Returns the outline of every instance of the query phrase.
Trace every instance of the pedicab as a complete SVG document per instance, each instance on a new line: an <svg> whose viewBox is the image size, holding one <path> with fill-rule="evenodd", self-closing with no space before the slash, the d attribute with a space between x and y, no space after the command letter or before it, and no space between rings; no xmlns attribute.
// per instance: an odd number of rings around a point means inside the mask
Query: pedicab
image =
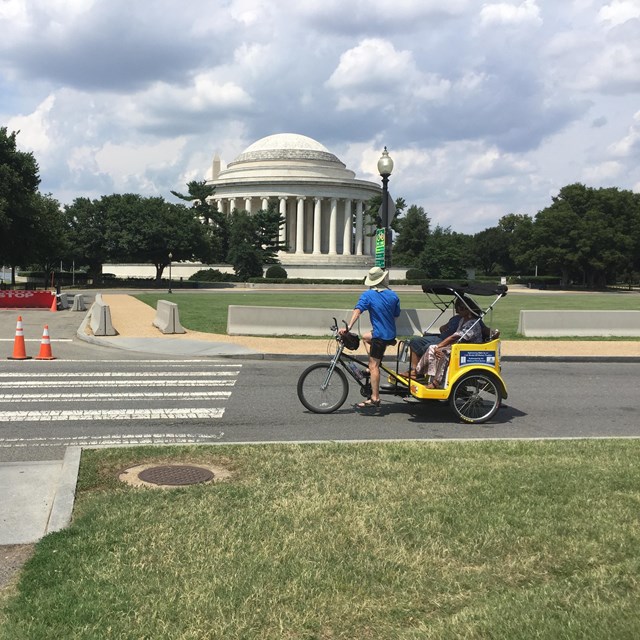
<svg viewBox="0 0 640 640"><path fill-rule="evenodd" d="M429 388L429 379L417 376L404 370L411 355L408 337L397 340L395 345L388 347L380 367L381 377L380 394L421 402L436 401L447 402L459 420L468 423L478 424L491 420L507 395L507 389L501 373L501 344L498 330L492 329L483 321L509 289L506 285L470 284L442 283L423 285L422 289L439 313L425 331L425 335L435 334L443 319L452 316L457 301L470 309L482 327L483 343L468 343L459 341L451 345L448 367L439 388ZM338 410L346 401L349 391L349 377L357 384L362 396L369 398L371 394L370 378L367 363L348 352L358 350L360 339L356 333L340 334L337 320L333 317L330 361L312 364L301 373L297 386L297 394L302 404L311 412L325 414ZM491 297L491 302L486 307L479 305L474 296Z"/></svg>

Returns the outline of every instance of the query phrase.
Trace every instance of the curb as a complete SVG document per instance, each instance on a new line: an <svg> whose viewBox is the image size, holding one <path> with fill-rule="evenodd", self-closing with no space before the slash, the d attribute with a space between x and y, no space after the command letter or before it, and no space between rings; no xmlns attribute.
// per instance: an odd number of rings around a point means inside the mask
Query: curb
<svg viewBox="0 0 640 640"><path fill-rule="evenodd" d="M77 480L81 456L82 447L68 447L65 452L59 481L56 490L48 522L46 528L45 534L62 530L68 526L71 520L74 503Z"/></svg>

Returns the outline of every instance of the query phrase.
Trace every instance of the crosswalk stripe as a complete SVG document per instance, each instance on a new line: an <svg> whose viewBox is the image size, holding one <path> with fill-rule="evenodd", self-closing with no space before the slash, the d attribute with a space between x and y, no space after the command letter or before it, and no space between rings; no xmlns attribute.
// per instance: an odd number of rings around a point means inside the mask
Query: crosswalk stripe
<svg viewBox="0 0 640 640"><path fill-rule="evenodd" d="M42 372L27 373L0 373L0 379L11 378L31 378L29 377L42 378L118 378L130 376L135 376L137 378L151 377L156 378L159 372L120 372L81 372L67 373L63 372L59 373ZM180 377L193 377L216 376L227 377L236 376L241 372L237 371L223 371L219 372L213 371L190 371L180 373Z"/></svg>
<svg viewBox="0 0 640 640"><path fill-rule="evenodd" d="M231 392L223 391L204 391L184 392L178 391L176 392L141 392L119 393L69 393L21 394L0 394L0 402L38 402L61 401L111 401L149 399L179 399L183 398L191 400L196 399L227 399L231 396Z"/></svg>
<svg viewBox="0 0 640 640"><path fill-rule="evenodd" d="M155 409L130 409L76 410L30 411L0 411L0 421L12 422L69 421L90 420L94 421L109 420L145 420L178 419L198 419L221 418L224 413L224 408L182 408L176 409L164 408Z"/></svg>
<svg viewBox="0 0 640 640"><path fill-rule="evenodd" d="M190 387L207 386L216 387L235 386L236 380L219 380L215 379L207 380L194 380L186 382L179 379L160 379L154 378L151 380L142 380L138 379L126 380L113 380L109 381L108 386L113 387L159 387L182 386L188 385ZM72 384L75 387L91 387L102 386L98 380L51 381L35 380L28 380L24 381L12 381L2 382L3 388L27 388L50 387L68 387Z"/></svg>

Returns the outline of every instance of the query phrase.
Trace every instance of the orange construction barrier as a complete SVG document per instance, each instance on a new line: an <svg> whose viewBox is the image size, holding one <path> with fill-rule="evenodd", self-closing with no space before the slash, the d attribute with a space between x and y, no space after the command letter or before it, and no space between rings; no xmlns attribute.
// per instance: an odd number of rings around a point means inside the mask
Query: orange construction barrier
<svg viewBox="0 0 640 640"><path fill-rule="evenodd" d="M50 311L55 312L57 311L57 296L55 292L53 294L53 300L50 309Z"/></svg>
<svg viewBox="0 0 640 640"><path fill-rule="evenodd" d="M17 360L22 360L31 359L26 354L24 335L22 320L22 316L19 316L17 320L16 332L15 337L14 344L13 355L8 357L8 359Z"/></svg>
<svg viewBox="0 0 640 640"><path fill-rule="evenodd" d="M56 359L52 354L48 325L45 325L44 327L40 350L39 355L34 359L39 360L51 360Z"/></svg>

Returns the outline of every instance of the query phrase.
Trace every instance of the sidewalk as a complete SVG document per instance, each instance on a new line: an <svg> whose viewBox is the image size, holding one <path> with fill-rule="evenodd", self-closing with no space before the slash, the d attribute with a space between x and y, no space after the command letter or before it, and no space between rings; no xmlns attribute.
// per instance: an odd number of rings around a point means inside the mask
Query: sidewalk
<svg viewBox="0 0 640 640"><path fill-rule="evenodd" d="M216 335L191 331L177 335L163 335L153 324L155 310L128 294L107 294L102 297L110 307L113 326L119 333L115 337L94 337L88 327L88 314L65 312L70 315L57 314L59 320L67 323L71 334L85 341L102 346L149 354L191 357L226 357L259 359L327 357L328 340ZM0 489L3 511L0 517L0 545L26 544L35 542L48 533L66 527L71 519L77 474L80 460L80 449L71 447L67 450L64 461L0 463ZM502 357L506 360L553 360L640 361L640 341L502 341ZM365 352L361 345L358 354L364 356Z"/></svg>

